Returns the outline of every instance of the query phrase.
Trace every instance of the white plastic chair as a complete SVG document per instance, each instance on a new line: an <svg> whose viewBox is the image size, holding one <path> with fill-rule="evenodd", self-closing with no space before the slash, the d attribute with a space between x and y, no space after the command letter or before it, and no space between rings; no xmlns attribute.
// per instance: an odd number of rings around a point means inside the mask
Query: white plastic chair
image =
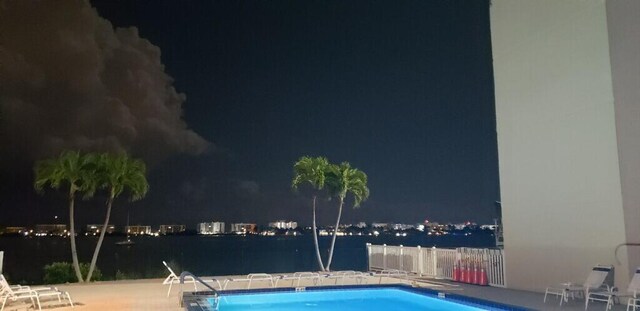
<svg viewBox="0 0 640 311"><path fill-rule="evenodd" d="M165 261L162 261L163 265L167 268L170 273L163 281L162 285L170 285L167 293L167 297L169 297L173 284L179 284L180 282L179 276L171 269ZM197 283L194 278L190 276L186 276L184 283L194 283L194 291L198 291ZM221 291L226 283L221 283L219 280L214 279L210 280L201 280L208 283L217 283Z"/></svg>
<svg viewBox="0 0 640 311"><path fill-rule="evenodd" d="M274 287L275 283L272 275L264 273L253 273L248 275L244 278L233 278L225 279L222 283L218 280L214 279L218 284L222 286L222 289L226 289L227 286L231 283L247 283L246 289L250 289L253 282L269 282L270 287Z"/></svg>
<svg viewBox="0 0 640 311"><path fill-rule="evenodd" d="M383 283L382 282L383 278L398 278L403 280L404 281L408 280L408 273L405 271L394 269L388 269L375 273L372 272L368 275L375 278L379 278L378 283L379 284Z"/></svg>
<svg viewBox="0 0 640 311"><path fill-rule="evenodd" d="M25 300L29 299L34 308L35 308L37 304L38 310L41 310L41 302L40 298L49 297L56 297L60 303L63 297L68 300L71 307L73 308L74 306L69 293L64 291L61 291L56 288L43 287L37 288L31 288L27 286L19 286L21 285L13 286L9 285L4 276L0 273L0 299L2 300L2 304L0 307L0 311L4 310L7 302L12 301Z"/></svg>
<svg viewBox="0 0 640 311"><path fill-rule="evenodd" d="M165 285L169 285L169 288L167 294L167 298L168 296L169 298L172 287L173 284L177 284L180 283L179 277L175 274L175 273L168 265L165 261L162 261L163 265L167 268L170 273L164 280L162 284ZM193 283L194 285L194 290L197 291L197 285L195 279L188 275L185 279L185 283Z"/></svg>
<svg viewBox="0 0 640 311"><path fill-rule="evenodd" d="M587 297L592 290L601 291L604 289L608 291L610 290L609 286L603 283L614 267L610 266L596 265L598 266L593 267L585 282L581 285L577 283L563 283L558 286L551 286L546 288L543 302L546 302L547 296L550 294L555 295L560 297L560 306L563 302L567 302L570 296L573 300L577 295L580 296Z"/></svg>
<svg viewBox="0 0 640 311"><path fill-rule="evenodd" d="M296 272L293 276L298 278L296 285L296 287L300 286L300 282L303 280L311 280L311 281L314 286L319 284L321 281L320 276L318 273L312 272Z"/></svg>
<svg viewBox="0 0 640 311"><path fill-rule="evenodd" d="M627 302L627 306L626 311L629 311L631 307L633 311L637 311L635 310L640 307L640 299L632 297L630 298L629 298Z"/></svg>
<svg viewBox="0 0 640 311"><path fill-rule="evenodd" d="M283 275L275 279L274 287L277 287L279 281L291 280L291 286L299 287L302 280L311 280L314 286L320 284L320 274L313 272L296 272L292 275Z"/></svg>
<svg viewBox="0 0 640 311"><path fill-rule="evenodd" d="M618 298L622 296L628 296L620 292L614 287L606 291L593 291L589 293L585 302L585 309L587 309L590 301L599 301L606 302L606 310L610 310ZM638 301L640 300L637 295L640 291L640 267L636 269L636 270L631 280L627 290L631 297L627 300L627 311L631 308L635 311L637 307L639 307Z"/></svg>
<svg viewBox="0 0 640 311"><path fill-rule="evenodd" d="M344 285L345 279L353 278L357 284L361 284L366 276L362 272L349 270L344 271L338 271L326 273L324 276L324 280L330 280L335 279L335 285Z"/></svg>

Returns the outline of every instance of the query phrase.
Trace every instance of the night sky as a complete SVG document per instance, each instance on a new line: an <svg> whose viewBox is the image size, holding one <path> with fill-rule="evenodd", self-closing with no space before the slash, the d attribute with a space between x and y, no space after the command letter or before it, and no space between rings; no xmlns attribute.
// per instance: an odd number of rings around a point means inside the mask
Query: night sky
<svg viewBox="0 0 640 311"><path fill-rule="evenodd" d="M124 223L129 209L132 224L184 223L193 228L198 221L265 222L288 218L307 225L310 220L310 201L305 193L294 194L291 190L292 165L301 155L326 156L333 162L347 161L368 174L371 197L358 210L345 209L344 222L377 222L464 221L491 222L495 215L494 201L500 200L488 0L426 1L121 1L103 0L60 4L11 1L0 7L0 65L0 93L2 158L0 200L0 226L52 222L55 214L66 222L66 200L62 192L48 191L42 196L32 191L32 161L57 154L64 149L126 151L149 162L150 192L145 200L130 205L123 199L116 202L113 217L116 226ZM82 224L102 221L104 197L89 201L79 202L77 220ZM336 221L336 201L322 201L318 221L324 225Z"/></svg>

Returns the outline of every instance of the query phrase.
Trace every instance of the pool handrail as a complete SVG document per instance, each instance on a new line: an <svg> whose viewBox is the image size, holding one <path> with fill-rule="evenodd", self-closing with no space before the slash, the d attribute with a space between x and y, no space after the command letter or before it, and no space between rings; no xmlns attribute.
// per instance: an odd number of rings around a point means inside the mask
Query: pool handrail
<svg viewBox="0 0 640 311"><path fill-rule="evenodd" d="M219 295L218 291L213 287L208 284L203 280L188 271L183 271L180 275L179 280L180 278L180 285L184 284L185 277L189 277L193 278L194 282L196 281L200 283L211 291L213 292L215 297L218 297Z"/></svg>

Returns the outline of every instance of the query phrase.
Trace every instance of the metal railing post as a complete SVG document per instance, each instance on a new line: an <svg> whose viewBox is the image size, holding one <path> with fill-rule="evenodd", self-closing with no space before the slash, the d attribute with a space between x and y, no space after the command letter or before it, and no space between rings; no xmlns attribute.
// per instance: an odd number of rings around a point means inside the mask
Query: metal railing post
<svg viewBox="0 0 640 311"><path fill-rule="evenodd" d="M0 251L0 274L2 273L3 269L3 259L4 251Z"/></svg>
<svg viewBox="0 0 640 311"><path fill-rule="evenodd" d="M437 250L435 246L433 246L432 249L432 262L433 262L432 266L435 277L442 277L438 271L437 266Z"/></svg>
<svg viewBox="0 0 640 311"><path fill-rule="evenodd" d="M383 270L386 270L387 268L387 251L386 246L388 245L384 244L383 245Z"/></svg>
<svg viewBox="0 0 640 311"><path fill-rule="evenodd" d="M423 275L423 255L421 246L418 245L417 247L418 253L418 275L421 276Z"/></svg>
<svg viewBox="0 0 640 311"><path fill-rule="evenodd" d="M416 273L421 276L426 275L430 277L448 279L452 279L455 265L460 264L467 267L472 264L479 265L475 268L485 269L488 286L505 287L507 282L504 268L505 264L505 251L500 249L476 248L469 248L461 247L453 249L424 248L420 246L406 248L402 245L395 246L379 245L374 245L370 243L366 243L367 251L367 265L370 271L373 268L386 270L393 269ZM2 262L2 251L0 251L0 270ZM405 264L405 255L408 256L408 264ZM391 263L387 255L391 255Z"/></svg>
<svg viewBox="0 0 640 311"><path fill-rule="evenodd" d="M482 250L480 266L481 265L480 269L484 268L485 269L485 273L487 276L487 283L488 281L489 269L488 265L489 261L489 250L490 249L486 248Z"/></svg>
<svg viewBox="0 0 640 311"><path fill-rule="evenodd" d="M403 271L404 270L403 267L403 246L401 243L400 247L399 256L399 270Z"/></svg>
<svg viewBox="0 0 640 311"><path fill-rule="evenodd" d="M371 271L371 261L372 257L371 248L371 243L366 243L367 253L367 264L368 268L367 271Z"/></svg>

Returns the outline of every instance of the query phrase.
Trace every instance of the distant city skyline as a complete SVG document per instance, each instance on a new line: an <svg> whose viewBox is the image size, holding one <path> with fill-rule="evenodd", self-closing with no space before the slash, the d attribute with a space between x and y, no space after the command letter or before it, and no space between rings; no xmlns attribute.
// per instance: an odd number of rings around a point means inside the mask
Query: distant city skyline
<svg viewBox="0 0 640 311"><path fill-rule="evenodd" d="M298 223L296 220L289 220L285 221L279 220L262 223L242 221L238 222L227 222L218 220L212 221L204 221L192 224L184 223L166 223L168 222L154 224L147 222L143 222L127 224L119 224L109 223L108 227L111 232L116 231L120 228L144 226L144 227L157 228L162 231L163 227L180 226L184 229L199 231L203 224L218 227L216 230L221 226L225 228L236 225L251 224L263 228L290 229L294 229L298 227L305 228L310 227L310 225ZM440 225L461 225L466 224L489 225L494 223L492 222L483 223L470 220L472 221L454 222L439 222L435 221L431 222L420 221L408 222L370 222L358 221L350 223L341 223L339 227L347 227L351 226L360 227L367 226L371 227L392 226L396 229L401 229L408 226L435 224ZM66 222L37 223L32 225L20 224L0 224L0 229L11 228L38 228L38 226L67 226ZM78 232L100 232L96 230L101 229L102 224L85 223L76 223L76 226L80 226ZM334 227L335 224L318 226L324 228Z"/></svg>
<svg viewBox="0 0 640 311"><path fill-rule="evenodd" d="M256 234L269 236L282 234L289 235L307 234L312 227L299 225L295 222L270 222L269 224L243 223L205 222L197 224L193 227L183 224L163 224L154 226L147 224L134 224L122 226L108 225L107 234L112 235L153 236L178 235L217 235L240 234ZM454 230L481 229L494 231L496 235L501 232L498 224L481 224L469 222L456 223L372 223L359 222L354 224L340 224L337 230L340 235L361 235L365 233L369 235L377 235L385 233L402 233L396 236L407 236L407 231L416 232L424 232L428 235L441 235L437 232ZM33 226L0 226L0 235L14 236L57 237L67 237L71 235L67 224L37 224ZM102 225L88 224L76 231L76 236L83 236L94 237L100 235ZM337 228L333 226L319 226L318 233L322 236L327 236Z"/></svg>

